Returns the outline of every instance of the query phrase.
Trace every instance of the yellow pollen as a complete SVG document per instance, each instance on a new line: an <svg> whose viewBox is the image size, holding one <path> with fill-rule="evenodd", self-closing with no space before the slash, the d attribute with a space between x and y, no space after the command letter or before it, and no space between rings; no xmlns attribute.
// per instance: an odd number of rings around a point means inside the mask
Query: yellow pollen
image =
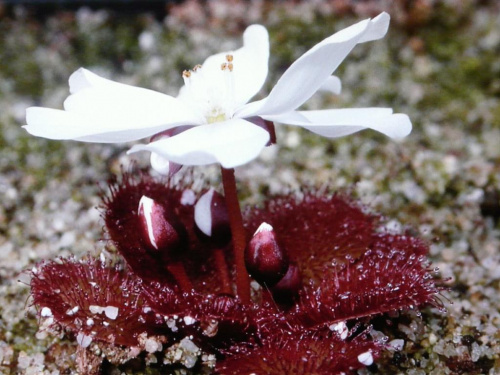
<svg viewBox="0 0 500 375"><path fill-rule="evenodd" d="M185 70L184 70L182 74L183 77L185 78L189 78L191 75L191 71Z"/></svg>
<svg viewBox="0 0 500 375"><path fill-rule="evenodd" d="M229 54L227 55L226 56L226 61L228 62L232 62L233 60L233 55Z"/></svg>
<svg viewBox="0 0 500 375"><path fill-rule="evenodd" d="M218 122L222 122L226 120L226 115L223 113L218 113L207 117L207 122L210 124Z"/></svg>
<svg viewBox="0 0 500 375"><path fill-rule="evenodd" d="M222 63L221 66L221 70L223 70L223 71L227 69L228 65L227 63Z"/></svg>
<svg viewBox="0 0 500 375"><path fill-rule="evenodd" d="M232 63L228 63L227 66L230 72L234 71L233 70L233 64Z"/></svg>

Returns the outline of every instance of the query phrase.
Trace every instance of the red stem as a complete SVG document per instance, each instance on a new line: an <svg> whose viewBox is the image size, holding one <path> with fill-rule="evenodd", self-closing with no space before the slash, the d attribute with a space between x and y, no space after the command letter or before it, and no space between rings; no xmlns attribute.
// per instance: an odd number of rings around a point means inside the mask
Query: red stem
<svg viewBox="0 0 500 375"><path fill-rule="evenodd" d="M214 250L214 254L216 266L222 286L222 292L228 294L232 294L231 283L230 276L226 260L224 250L218 248Z"/></svg>
<svg viewBox="0 0 500 375"><path fill-rule="evenodd" d="M243 303L250 304L250 281L248 273L246 269L244 258L244 253L246 245L246 233L243 224L242 216L237 194L236 182L234 174L234 169L226 169L221 167L223 185L229 217L232 236L234 257L236 276L236 282L237 294Z"/></svg>
<svg viewBox="0 0 500 375"><path fill-rule="evenodd" d="M188 292L192 290L193 286L185 270L183 263L179 262L172 262L166 266L167 269L171 274L183 292Z"/></svg>

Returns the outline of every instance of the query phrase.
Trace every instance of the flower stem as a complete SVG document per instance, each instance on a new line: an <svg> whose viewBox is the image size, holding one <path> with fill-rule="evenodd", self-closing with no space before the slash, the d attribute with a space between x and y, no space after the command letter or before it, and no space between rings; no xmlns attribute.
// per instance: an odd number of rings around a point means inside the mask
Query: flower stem
<svg viewBox="0 0 500 375"><path fill-rule="evenodd" d="M221 167L223 185L229 217L232 236L234 257L236 276L236 282L237 294L243 303L250 303L250 281L248 273L246 269L244 258L244 253L246 245L246 236L240 207L237 194L236 182L234 174L234 169L226 169Z"/></svg>
<svg viewBox="0 0 500 375"><path fill-rule="evenodd" d="M226 294L232 294L230 276L227 264L225 257L224 250L217 247L214 252L215 261L221 283L222 288L222 292Z"/></svg>
<svg viewBox="0 0 500 375"><path fill-rule="evenodd" d="M166 266L166 268L171 274L183 292L188 292L192 290L193 286L187 274L183 264L180 262L173 262Z"/></svg>

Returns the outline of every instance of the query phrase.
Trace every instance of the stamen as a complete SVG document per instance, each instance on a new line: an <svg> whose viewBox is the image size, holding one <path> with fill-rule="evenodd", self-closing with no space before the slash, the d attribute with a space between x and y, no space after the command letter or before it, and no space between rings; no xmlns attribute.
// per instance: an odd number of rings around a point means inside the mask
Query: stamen
<svg viewBox="0 0 500 375"><path fill-rule="evenodd" d="M203 69L202 65L196 65L190 70L185 70L182 74L186 89L186 95L191 101L195 102L197 106L204 115L208 123L220 122L232 117L234 108L235 87L234 77L232 74L234 67L233 61L234 59L232 53L225 56L225 62L221 63L220 67L223 74L222 78L225 84L212 84L211 80L204 76L211 73L210 70Z"/></svg>
<svg viewBox="0 0 500 375"><path fill-rule="evenodd" d="M182 75L184 82L185 86L189 89L191 85L191 80L192 72L189 70L184 70L182 74Z"/></svg>
<svg viewBox="0 0 500 375"><path fill-rule="evenodd" d="M225 82L226 90L225 94L226 110L231 117L233 113L231 111L234 106L234 100L235 86L234 77L231 73L233 72L233 64L230 62L222 64L224 65L223 72L224 70L224 78ZM232 60L232 55L228 55L225 59Z"/></svg>

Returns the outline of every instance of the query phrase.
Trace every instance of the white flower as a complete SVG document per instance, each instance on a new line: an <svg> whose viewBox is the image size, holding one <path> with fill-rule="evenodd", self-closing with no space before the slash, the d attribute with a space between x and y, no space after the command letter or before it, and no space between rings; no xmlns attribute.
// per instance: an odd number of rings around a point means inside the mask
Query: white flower
<svg viewBox="0 0 500 375"><path fill-rule="evenodd" d="M333 109L309 111L296 110L319 90L340 92L340 80L331 75L356 44L379 39L387 33L390 17L386 12L373 19L365 20L340 31L317 44L292 64L279 80L265 99L247 103L261 88L267 76L269 52L268 32L262 25L248 26L243 36L243 47L233 52L223 53L209 57L203 64L183 73L185 83L177 98L145 89L117 83L100 77L84 69L78 69L69 79L70 95L64 103L64 110L35 107L28 108L26 130L34 135L52 139L69 139L88 142L126 142L157 135L148 145L134 145L129 152L145 150L152 152L154 164L163 171L168 170L159 158L184 165L202 165L219 162L224 168L231 168L248 162L257 157L269 140L269 132L252 121L258 118L302 127L325 137L341 137L369 127L394 138L406 136L411 130L411 122L405 114L393 114L390 108ZM189 126L179 133L175 128Z"/></svg>

